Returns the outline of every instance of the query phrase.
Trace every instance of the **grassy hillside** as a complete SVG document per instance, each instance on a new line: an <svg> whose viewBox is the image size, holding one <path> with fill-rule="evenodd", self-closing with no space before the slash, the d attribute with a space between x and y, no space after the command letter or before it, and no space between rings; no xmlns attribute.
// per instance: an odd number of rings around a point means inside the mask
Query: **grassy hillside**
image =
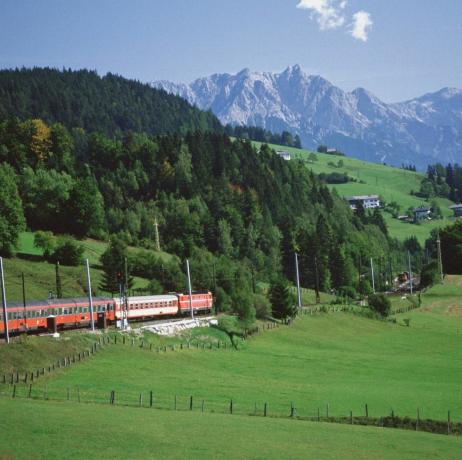
<svg viewBox="0 0 462 460"><path fill-rule="evenodd" d="M462 439L409 431L381 429L256 417L247 417L205 413L163 411L102 405L92 406L86 404L15 400L0 398L0 409L3 414L9 414L0 419L0 427L4 441L0 447L0 459L26 459L33 458L62 459L64 451L67 459L105 459L158 458L219 459L223 458L268 459L292 458L297 459L335 459L356 460L360 458L389 459L426 459L443 458L448 460L460 458Z"/></svg>
<svg viewBox="0 0 462 460"><path fill-rule="evenodd" d="M456 307L461 307L462 289L459 278L450 278L450 288L440 297L437 286L423 297L424 308L404 315L399 315L397 324L368 319L344 313L337 313L308 316L297 320L293 326L270 330L247 342L244 348L238 352L229 350L189 350L160 354L118 344L107 348L94 359L40 381L39 386L47 384L50 395L62 397L68 387L75 388L77 384L91 399L105 401L110 390L115 390L119 398L129 403L137 400L138 395L153 390L160 401L171 407L176 394L184 407L192 394L196 400L204 400L207 407L225 411L231 397L239 414L253 411L256 403L260 412L266 401L273 413L287 414L292 401L300 415L314 415L319 407L324 412L328 403L331 415L363 414L366 402L371 416L388 415L393 407L396 414L415 417L418 407L422 417L444 419L449 408L456 420L462 419L462 397L458 391L462 378L460 336L462 317ZM410 327L404 327L403 318L410 318Z"/></svg>
<svg viewBox="0 0 462 460"><path fill-rule="evenodd" d="M378 194L388 202L395 201L401 205L403 215L410 206L415 207L428 204L421 198L411 195L411 191L418 191L423 174L380 164L366 162L349 157L345 157L316 153L318 160L312 163L307 163L307 167L313 170L316 174L337 172L347 174L358 181L344 184L328 185L331 189L335 188L341 196L373 194ZM414 235L423 243L433 228L444 226L453 222L452 211L448 208L452 204L448 199L436 198L445 219L429 222L425 222L419 225L405 223L393 218L389 213L383 213L391 235L401 239ZM306 150L270 145L273 149L289 151L295 158L307 160L310 152ZM345 165L340 168L329 166L329 161L336 164L341 159ZM258 146L262 144L254 142Z"/></svg>
<svg viewBox="0 0 462 460"><path fill-rule="evenodd" d="M49 291L56 292L55 275L55 266L46 262L39 262L15 258L4 259L6 294L8 301L22 301L22 288L21 273L25 273L26 299L46 299L49 295ZM86 295L86 286L87 284L85 266L83 265L79 267L71 267L61 266L60 271L62 286L63 297L76 297ZM106 295L111 294L100 290L99 287L102 275L102 271L95 268L91 268L92 287L97 295ZM134 289L147 287L148 281L142 278L134 277Z"/></svg>

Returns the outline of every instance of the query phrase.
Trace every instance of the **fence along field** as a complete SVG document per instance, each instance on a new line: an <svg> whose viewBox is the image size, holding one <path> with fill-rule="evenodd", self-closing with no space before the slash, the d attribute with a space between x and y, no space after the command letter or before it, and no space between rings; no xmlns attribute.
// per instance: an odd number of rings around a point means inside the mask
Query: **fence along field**
<svg viewBox="0 0 462 460"><path fill-rule="evenodd" d="M368 418L380 420L384 416L408 417L415 421L429 419L446 422L449 410L452 423L462 422L462 396L459 390L462 379L460 338L462 329L462 317L447 312L460 301L462 290L458 278L452 277L440 295L442 287L438 285L422 296L423 307L397 316L397 324L364 318L347 312L321 313L299 317L290 327L282 326L251 338L236 351L230 348L180 349L165 351L118 342L107 347L90 360L40 378L31 395L42 398L46 391L48 398L67 399L68 388L71 399L75 400L78 386L82 398L86 395L92 401L107 404L113 390L116 404L139 404L140 393L143 405L148 404L152 390L155 404L172 409L176 395L178 407L184 408L193 396L193 410L201 410L204 400L204 410L228 412L232 400L234 413L254 413L256 403L258 415L263 414L265 402L270 415L290 416L292 406L298 416L317 418L318 408L322 417L344 417L365 417L367 403ZM27 389L17 387L18 396L24 397ZM410 327L405 326L404 319L410 319ZM10 386L6 395L11 398Z"/></svg>

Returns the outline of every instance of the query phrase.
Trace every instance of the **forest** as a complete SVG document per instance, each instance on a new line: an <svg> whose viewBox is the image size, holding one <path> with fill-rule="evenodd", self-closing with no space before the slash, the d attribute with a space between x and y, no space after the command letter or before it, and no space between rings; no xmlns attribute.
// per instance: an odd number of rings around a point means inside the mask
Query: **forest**
<svg viewBox="0 0 462 460"><path fill-rule="evenodd" d="M99 77L91 72L35 70L10 72L10 88L23 88L24 102L15 104L20 112L1 105L3 118L0 122L0 219L1 253L12 254L19 232L27 228L41 234L41 242L46 241L43 232L80 238L91 237L111 242L112 255L101 261L106 273L105 290L115 289L127 245L154 250L155 221L159 227L161 249L175 256L170 262L164 262L152 252L140 250L129 254L130 273L151 279L151 293L177 290L184 286L184 258L190 258L197 288L212 289L221 308L252 316L260 309L264 312L267 306L256 288L259 282L294 281L294 252L299 253L301 285L350 297L371 292L367 261L372 257L379 262L376 287L385 287L390 277L387 261L402 254L406 245L390 238L380 211L353 213L346 202L325 185L298 160L284 161L265 144L257 150L248 139L230 139L212 115L197 111L175 96L160 93L168 110L160 110L156 104L153 113L128 112L127 119L140 121L135 131L110 113L100 119L97 114L104 111L105 96L118 87L119 77ZM62 82L74 78L76 89L69 92L68 101L82 93L80 109L69 109L69 116L54 104ZM114 105L130 104L130 96L124 93L121 85L118 92L106 99ZM37 106L33 111L33 88L47 88ZM93 100L89 96L94 80L103 85L101 94ZM61 256L70 248L65 241L58 249ZM1 87L5 99L6 75L4 71ZM416 255L423 248L407 244ZM422 259L415 257L416 269L421 269ZM85 114L96 116L93 126ZM175 107L187 107L182 116ZM57 82L55 93L49 79Z"/></svg>

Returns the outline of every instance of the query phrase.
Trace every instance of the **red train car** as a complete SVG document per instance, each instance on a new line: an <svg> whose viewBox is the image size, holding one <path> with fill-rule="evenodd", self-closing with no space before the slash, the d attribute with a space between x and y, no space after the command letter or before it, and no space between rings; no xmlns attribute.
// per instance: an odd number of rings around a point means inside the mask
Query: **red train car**
<svg viewBox="0 0 462 460"><path fill-rule="evenodd" d="M198 313L203 312L211 312L213 305L213 300L212 293L208 291L196 291L192 293L192 303L193 311ZM178 304L179 308L178 315L185 315L190 314L190 303L189 294L176 294L178 298Z"/></svg>
<svg viewBox="0 0 462 460"><path fill-rule="evenodd" d="M55 331L59 329L85 327L91 323L90 307L88 298L74 298L70 299L52 299L44 301L28 301L25 308L21 302L12 302L7 305L8 325L9 332L13 334L21 332L48 330ZM128 320L138 320L162 317L182 316L190 314L189 294L171 293L164 295L129 297L128 302ZM93 297L93 319L97 327L105 328L108 323L114 323L124 317L124 307L118 298ZM213 298L211 292L193 292L192 297L192 306L195 314L210 312L213 306ZM3 313L0 309L0 335L4 335Z"/></svg>
<svg viewBox="0 0 462 460"><path fill-rule="evenodd" d="M33 301L27 302L25 309L22 303L18 302L12 302L7 305L8 323L8 328L11 333L32 331L39 330L55 330L59 329L81 327L90 324L90 308L88 298L74 298L72 299L52 299L44 301ZM110 312L114 310L115 306L114 299L101 297L93 297L93 318L96 324L98 318L107 317ZM0 334L4 333L3 311L0 311Z"/></svg>

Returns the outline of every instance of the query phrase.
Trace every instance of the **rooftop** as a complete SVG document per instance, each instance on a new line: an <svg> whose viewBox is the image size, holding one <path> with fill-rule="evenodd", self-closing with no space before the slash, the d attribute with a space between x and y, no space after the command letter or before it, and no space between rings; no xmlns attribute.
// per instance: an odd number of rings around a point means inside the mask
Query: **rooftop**
<svg viewBox="0 0 462 460"><path fill-rule="evenodd" d="M346 197L347 202L348 201L359 200L378 199L379 199L379 196L377 195L360 195L356 196L350 196Z"/></svg>

